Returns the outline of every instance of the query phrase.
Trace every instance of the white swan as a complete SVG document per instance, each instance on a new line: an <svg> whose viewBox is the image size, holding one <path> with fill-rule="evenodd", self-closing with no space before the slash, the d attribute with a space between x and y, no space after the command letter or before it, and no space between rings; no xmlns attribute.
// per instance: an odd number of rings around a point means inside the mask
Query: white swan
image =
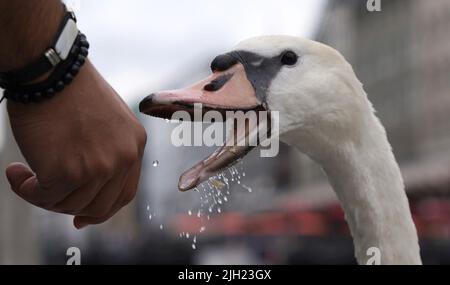
<svg viewBox="0 0 450 285"><path fill-rule="evenodd" d="M186 89L155 93L143 100L140 106L141 112L160 117L168 117L176 110L189 110L190 104L199 103L213 109L239 109L248 110L259 106L278 111L280 116L280 139L304 153L322 166L342 205L354 240L356 258L359 264L365 264L370 259L369 248L375 247L380 250L381 264L421 264L416 228L412 220L401 174L388 141L385 130L376 116L373 108L351 66L337 51L325 45L310 40L286 36L267 36L250 39L241 43L231 52L217 57L212 64L213 74L208 78ZM180 180L180 189L187 190L247 153L250 148L228 149L223 147L207 159L201 162L184 174Z"/></svg>

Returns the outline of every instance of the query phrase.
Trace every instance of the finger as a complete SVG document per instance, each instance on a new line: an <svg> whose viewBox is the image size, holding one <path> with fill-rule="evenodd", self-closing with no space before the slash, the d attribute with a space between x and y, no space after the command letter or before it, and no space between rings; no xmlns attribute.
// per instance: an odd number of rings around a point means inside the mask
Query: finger
<svg viewBox="0 0 450 285"><path fill-rule="evenodd" d="M58 202L53 206L51 208L52 211L67 214L73 215L77 215L91 203L95 198L98 193L104 186L107 182L107 179L103 181L96 181L73 191L72 193L67 196L63 198L63 200Z"/></svg>
<svg viewBox="0 0 450 285"><path fill-rule="evenodd" d="M12 189L15 193L23 199L32 204L45 209L49 209L56 202L64 198L66 193L70 193L69 189L65 189L62 187L45 188L40 184L38 179L34 172L27 166L21 163L12 163L7 168L5 172Z"/></svg>
<svg viewBox="0 0 450 285"><path fill-rule="evenodd" d="M74 225L77 229L81 229L88 225L100 224L106 221L116 214L120 209L131 202L134 198L137 191L140 175L141 165L141 161L138 161L133 167L130 172L130 174L127 178L122 192L115 202L110 211L105 216L101 217L78 216L74 217L73 221Z"/></svg>
<svg viewBox="0 0 450 285"><path fill-rule="evenodd" d="M8 180L13 191L16 192L24 182L30 178L35 176L34 174L28 167L21 163L16 162L11 164L6 168L5 173Z"/></svg>
<svg viewBox="0 0 450 285"><path fill-rule="evenodd" d="M10 184L12 190L20 197L30 203L40 207L44 207L44 200L37 195L38 192L41 192L39 183L34 173L25 165L21 163L14 163L9 165L5 171L8 180Z"/></svg>
<svg viewBox="0 0 450 285"><path fill-rule="evenodd" d="M108 214L121 193L127 178L128 169L116 175L111 179L102 187L97 192L97 194L94 198L85 208L80 211L78 215L92 217L102 217Z"/></svg>

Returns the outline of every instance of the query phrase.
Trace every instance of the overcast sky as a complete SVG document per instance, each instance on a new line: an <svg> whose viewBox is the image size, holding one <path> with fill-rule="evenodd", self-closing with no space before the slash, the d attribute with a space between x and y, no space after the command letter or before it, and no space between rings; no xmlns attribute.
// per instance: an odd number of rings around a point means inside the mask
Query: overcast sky
<svg viewBox="0 0 450 285"><path fill-rule="evenodd" d="M80 29L86 33L92 45L90 57L101 72L128 103L135 103L146 94L170 82L180 69L185 72L191 68L195 70L196 59L203 64L212 56L230 48L245 38L266 34L289 34L310 37L319 19L319 14L324 2L323 0L171 0L127 0L70 0L77 12Z"/></svg>

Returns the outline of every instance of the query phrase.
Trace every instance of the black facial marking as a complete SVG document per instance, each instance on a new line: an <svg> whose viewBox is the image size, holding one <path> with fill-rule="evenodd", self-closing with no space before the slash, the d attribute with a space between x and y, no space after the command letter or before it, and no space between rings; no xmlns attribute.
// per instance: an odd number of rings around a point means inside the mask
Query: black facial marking
<svg viewBox="0 0 450 285"><path fill-rule="evenodd" d="M265 102L266 100L268 90L272 81L276 76L280 70L283 66L280 61L281 55L276 56L272 57L265 57L258 54L246 51L235 51L233 54L238 57L240 62L244 65L247 77L255 90L256 95L261 102Z"/></svg>
<svg viewBox="0 0 450 285"><path fill-rule="evenodd" d="M262 56L256 53L239 50L217 56L213 61L211 65L212 71L225 71L240 62L244 66L247 77L254 89L257 97L261 102L266 102L267 92L273 80L284 66L289 66L297 63L299 56L292 51L286 50L278 55L271 57ZM221 88L227 81L219 83L223 83L222 86L214 84L209 84L204 87L206 91L215 91Z"/></svg>
<svg viewBox="0 0 450 285"><path fill-rule="evenodd" d="M204 90L207 91L212 92L217 91L223 87L233 76L233 74L224 74L211 81L211 82L204 86Z"/></svg>
<svg viewBox="0 0 450 285"><path fill-rule="evenodd" d="M211 69L213 72L218 71L225 71L232 67L233 66L238 63L238 60L230 53L225 53L227 54L220 55L215 58L212 62L211 65Z"/></svg>

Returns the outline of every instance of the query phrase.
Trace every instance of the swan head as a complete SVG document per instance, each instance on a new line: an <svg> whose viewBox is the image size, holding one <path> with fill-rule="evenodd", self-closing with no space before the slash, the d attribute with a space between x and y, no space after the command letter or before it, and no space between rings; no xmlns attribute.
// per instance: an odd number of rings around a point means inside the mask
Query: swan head
<svg viewBox="0 0 450 285"><path fill-rule="evenodd" d="M318 159L321 152L354 137L357 130L354 125L361 120L361 114L372 110L365 94L350 65L337 51L323 44L302 38L287 36L265 36L246 40L240 43L230 52L217 56L211 63L212 75L187 88L153 93L141 102L140 111L151 116L170 118L173 113L180 110L192 112L194 104L201 103L204 110L240 110L245 111L260 110L277 111L279 119L279 134L281 139L289 144L294 144L307 154ZM196 165L181 176L179 186L180 190L192 189L200 183L225 168L231 165L250 151L252 146L239 147L222 147L211 156Z"/></svg>

